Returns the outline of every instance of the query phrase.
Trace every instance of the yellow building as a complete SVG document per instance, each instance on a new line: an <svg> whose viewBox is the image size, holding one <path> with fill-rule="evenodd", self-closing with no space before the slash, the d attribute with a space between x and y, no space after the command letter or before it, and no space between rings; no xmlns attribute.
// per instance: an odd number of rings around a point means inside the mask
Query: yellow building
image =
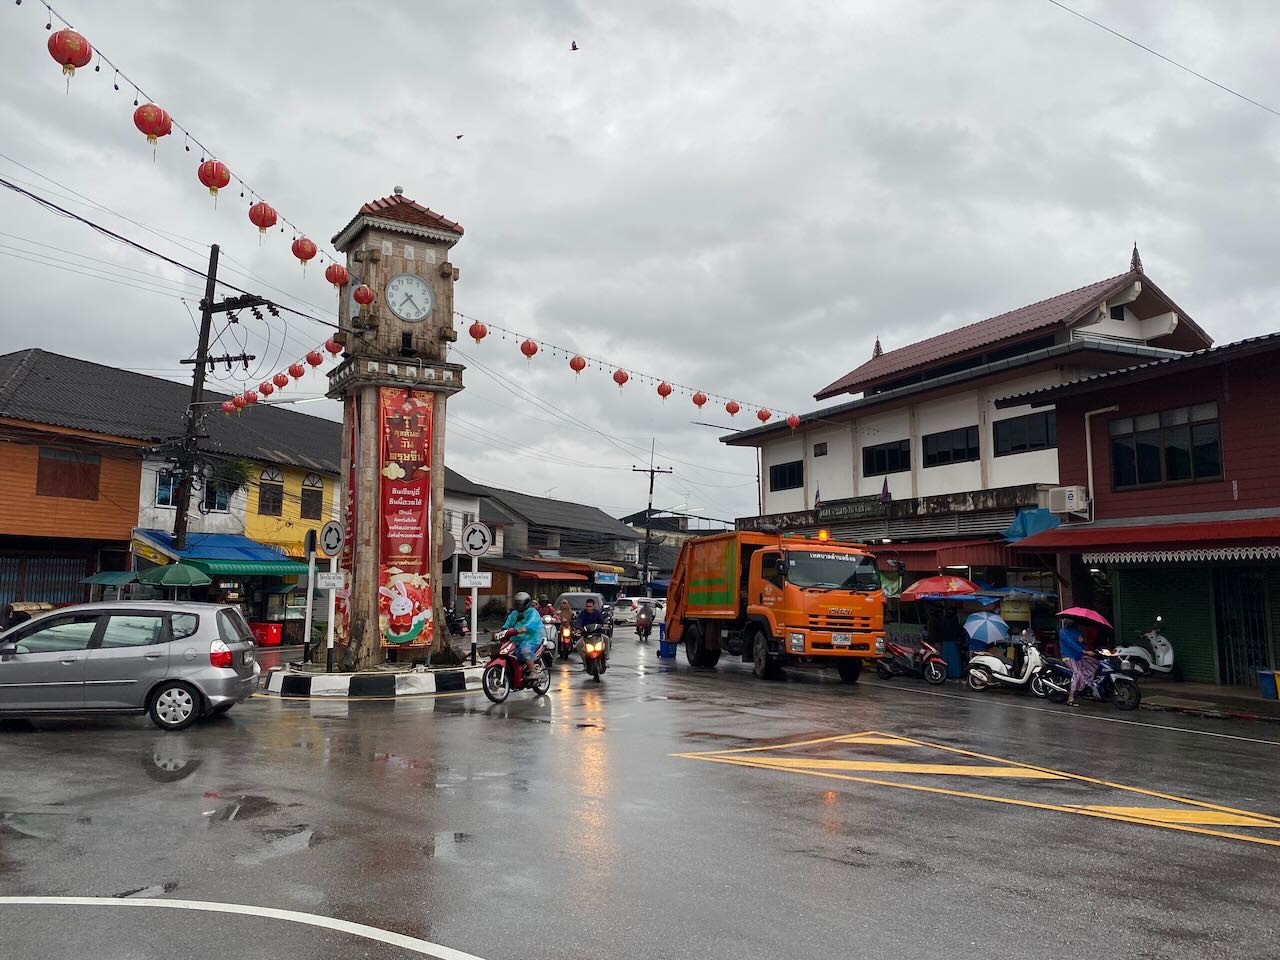
<svg viewBox="0 0 1280 960"><path fill-rule="evenodd" d="M245 535L261 543L282 548L289 557L304 558L304 538L309 529L319 530L328 520L337 518L338 480L337 475L316 471L308 471L282 465L258 462L253 464L246 489L245 518Z"/></svg>

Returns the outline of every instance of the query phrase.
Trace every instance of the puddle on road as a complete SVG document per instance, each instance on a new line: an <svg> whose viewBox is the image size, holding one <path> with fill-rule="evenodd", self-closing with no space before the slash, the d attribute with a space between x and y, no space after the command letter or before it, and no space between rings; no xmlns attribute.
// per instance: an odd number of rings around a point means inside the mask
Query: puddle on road
<svg viewBox="0 0 1280 960"><path fill-rule="evenodd" d="M265 841L261 846L253 850L237 855L234 859L237 864L255 866L276 858L310 849L324 842L328 838L308 825L300 824L282 828L264 829L256 831Z"/></svg>
<svg viewBox="0 0 1280 960"><path fill-rule="evenodd" d="M462 862L464 858L458 848L473 841L474 835L463 832L439 832L430 837L422 848L422 852L426 857L435 859L440 862Z"/></svg>
<svg viewBox="0 0 1280 960"><path fill-rule="evenodd" d="M213 822L230 822L251 819L268 815L276 812L281 808L281 804L266 797L255 795L242 795L219 808L205 813Z"/></svg>
<svg viewBox="0 0 1280 960"><path fill-rule="evenodd" d="M154 898L173 892L178 886L177 881L167 881L161 884L156 884L111 894L115 898Z"/></svg>
<svg viewBox="0 0 1280 960"><path fill-rule="evenodd" d="M0 835L7 835L47 841L57 840L61 838L67 827L73 824L87 824L92 822L90 817L68 812L8 811L0 811Z"/></svg>

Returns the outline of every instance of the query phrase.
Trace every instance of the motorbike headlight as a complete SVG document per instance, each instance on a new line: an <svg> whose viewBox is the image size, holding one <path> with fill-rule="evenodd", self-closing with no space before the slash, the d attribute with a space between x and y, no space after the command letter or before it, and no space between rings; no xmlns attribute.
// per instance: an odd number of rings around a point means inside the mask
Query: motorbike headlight
<svg viewBox="0 0 1280 960"><path fill-rule="evenodd" d="M875 650L876 654L883 654L885 651L885 637L880 636L876 638L875 645Z"/></svg>
<svg viewBox="0 0 1280 960"><path fill-rule="evenodd" d="M803 653L805 645L805 638L803 633L789 633L788 638L788 645L791 652Z"/></svg>

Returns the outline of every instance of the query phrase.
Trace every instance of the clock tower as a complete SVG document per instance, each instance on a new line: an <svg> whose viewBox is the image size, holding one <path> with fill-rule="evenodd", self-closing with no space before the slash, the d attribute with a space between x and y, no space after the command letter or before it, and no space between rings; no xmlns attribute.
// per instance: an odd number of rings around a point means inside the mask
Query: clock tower
<svg viewBox="0 0 1280 960"><path fill-rule="evenodd" d="M341 663L343 670L363 669L388 659L408 660L434 645L438 653L449 645L439 602L445 527L443 509L445 414L448 397L462 389L463 366L448 362L448 346L457 339L453 321L453 285L460 275L449 259L450 250L464 234L462 226L407 198L399 186L391 196L366 203L332 241L346 257L349 280L340 292L338 341L346 348L343 361L330 375L329 396L345 403L342 459L346 536L341 562L348 588L340 595L337 635L345 648Z"/></svg>

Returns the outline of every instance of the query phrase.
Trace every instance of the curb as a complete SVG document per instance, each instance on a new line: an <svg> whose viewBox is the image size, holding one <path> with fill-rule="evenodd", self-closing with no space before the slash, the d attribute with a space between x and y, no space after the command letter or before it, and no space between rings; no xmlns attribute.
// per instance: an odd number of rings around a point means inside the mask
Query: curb
<svg viewBox="0 0 1280 960"><path fill-rule="evenodd" d="M1210 709L1149 704L1145 703L1140 704L1140 709L1158 712L1168 712L1213 719L1228 720L1243 720L1276 723L1280 723L1280 716L1275 716L1244 711L1220 709Z"/></svg>
<svg viewBox="0 0 1280 960"><path fill-rule="evenodd" d="M265 688L266 692L289 698L381 698L464 691L480 688L483 665L401 673L305 674L278 669L270 672Z"/></svg>

